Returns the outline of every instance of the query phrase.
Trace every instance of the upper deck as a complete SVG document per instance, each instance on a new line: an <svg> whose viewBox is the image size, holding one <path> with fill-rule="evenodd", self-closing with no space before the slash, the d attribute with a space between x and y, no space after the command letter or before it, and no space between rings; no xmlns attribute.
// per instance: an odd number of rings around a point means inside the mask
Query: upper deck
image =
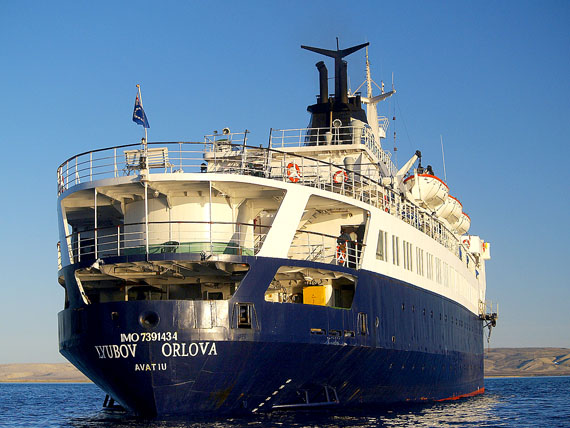
<svg viewBox="0 0 570 428"><path fill-rule="evenodd" d="M383 150L379 139L375 137L371 127L362 123L355 126L343 126L328 128L271 129L269 144L271 149L321 158L323 154L330 156L334 153L351 152L355 153L364 152L369 161L374 165L383 164L384 175L393 176L397 173L397 169L392 160L390 152ZM386 117L384 122L381 129L385 130L388 124Z"/></svg>
<svg viewBox="0 0 570 428"><path fill-rule="evenodd" d="M66 160L57 170L58 195L64 199L69 190L98 180L131 177L134 181L145 178L151 179L154 174L171 174L179 180L189 173L207 174L212 173L256 177L315 188L350 198L388 213L425 234L442 245L459 258L475 276L478 262L447 227L433 213L421 208L392 189L382 184L382 175L377 165L373 161L374 149L370 149L365 130L361 128L355 132L341 129L333 138L323 129L276 130L271 133L271 148L248 146L247 134L217 134L208 136L201 142L163 142L123 145L82 153ZM335 161L338 151L366 154L358 164L346 165ZM249 250L255 255L259 249L258 244ZM321 144L321 137L328 139L325 144ZM392 166L391 160L383 158Z"/></svg>

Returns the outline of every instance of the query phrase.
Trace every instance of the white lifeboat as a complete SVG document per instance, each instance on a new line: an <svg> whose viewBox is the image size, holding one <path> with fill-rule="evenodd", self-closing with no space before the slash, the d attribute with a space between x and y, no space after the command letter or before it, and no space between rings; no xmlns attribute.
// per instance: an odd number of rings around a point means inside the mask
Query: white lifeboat
<svg viewBox="0 0 570 428"><path fill-rule="evenodd" d="M445 219L453 228L455 225L459 220L461 216L462 212L462 205L459 200L449 194L448 197L445 201L436 211L436 215L441 218Z"/></svg>
<svg viewBox="0 0 570 428"><path fill-rule="evenodd" d="M417 173L406 178L404 181L407 191L409 191L418 204L423 207L434 211L444 203L449 193L449 188L441 179L434 175L426 173Z"/></svg>
<svg viewBox="0 0 570 428"><path fill-rule="evenodd" d="M470 227L471 221L470 217L464 212L462 212L460 217L456 224L454 225L455 231L458 235L462 235L466 234Z"/></svg>

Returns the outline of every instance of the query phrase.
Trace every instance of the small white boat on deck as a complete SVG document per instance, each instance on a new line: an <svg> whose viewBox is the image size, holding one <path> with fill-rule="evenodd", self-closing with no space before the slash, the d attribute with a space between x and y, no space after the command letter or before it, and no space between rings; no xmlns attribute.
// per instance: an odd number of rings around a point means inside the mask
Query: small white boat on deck
<svg viewBox="0 0 570 428"><path fill-rule="evenodd" d="M410 192L415 201L424 208L427 208L434 211L445 203L449 193L449 188L441 179L434 175L426 172L421 174L417 169L414 175L407 177L404 181L407 191Z"/></svg>
<svg viewBox="0 0 570 428"><path fill-rule="evenodd" d="M462 212L461 215L454 228L455 232L459 235L463 235L466 234L470 227L471 221L470 217L464 212Z"/></svg>
<svg viewBox="0 0 570 428"><path fill-rule="evenodd" d="M460 201L456 198L449 194L444 203L436 210L436 214L438 218L446 220L453 229L461 216L463 207Z"/></svg>

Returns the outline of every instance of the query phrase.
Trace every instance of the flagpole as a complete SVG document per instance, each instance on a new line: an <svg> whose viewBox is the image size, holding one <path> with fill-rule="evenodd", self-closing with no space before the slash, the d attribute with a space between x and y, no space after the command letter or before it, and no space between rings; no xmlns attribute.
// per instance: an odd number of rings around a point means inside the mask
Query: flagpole
<svg viewBox="0 0 570 428"><path fill-rule="evenodd" d="M142 96L140 86L138 83L136 86L138 90L139 98L141 106L143 109L144 112L144 107L142 99ZM147 141L148 143L147 129L148 128L144 127L145 135L145 145Z"/></svg>
<svg viewBox="0 0 570 428"><path fill-rule="evenodd" d="M148 209L148 181L146 178L144 181L144 186L145 220L145 236L146 254L147 262L149 255L149 232ZM145 132L145 137L143 146L145 162L145 168L147 168L147 128L143 125ZM142 96L139 83L136 86L138 90L139 98L142 110L144 111Z"/></svg>

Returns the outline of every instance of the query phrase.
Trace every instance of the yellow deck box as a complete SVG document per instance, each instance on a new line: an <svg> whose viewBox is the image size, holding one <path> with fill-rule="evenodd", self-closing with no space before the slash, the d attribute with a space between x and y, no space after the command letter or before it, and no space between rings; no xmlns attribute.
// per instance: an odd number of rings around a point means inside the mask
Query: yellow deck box
<svg viewBox="0 0 570 428"><path fill-rule="evenodd" d="M323 305L322 306L326 305L326 286L307 286L309 287L304 287L303 292L303 304L319 305Z"/></svg>

